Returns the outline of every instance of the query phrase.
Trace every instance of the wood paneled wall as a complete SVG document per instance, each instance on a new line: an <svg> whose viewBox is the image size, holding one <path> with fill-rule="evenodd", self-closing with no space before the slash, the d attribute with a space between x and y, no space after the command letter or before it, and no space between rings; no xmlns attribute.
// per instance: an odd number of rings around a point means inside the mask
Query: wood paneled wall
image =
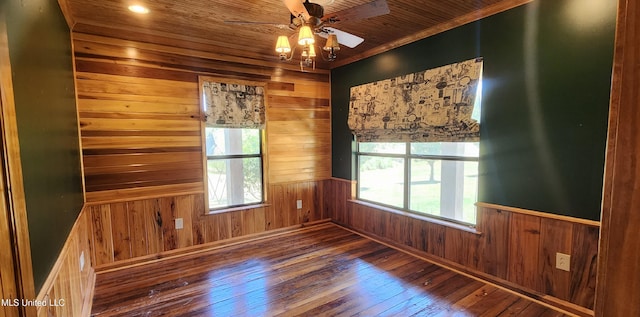
<svg viewBox="0 0 640 317"><path fill-rule="evenodd" d="M87 197L88 202L133 200L145 197L201 193L203 188L202 140L198 88L198 75L204 75L267 82L267 180L269 184L328 179L331 171L330 140L329 71L302 72L293 70L293 65L267 62L189 49L190 44L187 40L173 46L158 45L86 34L74 32L73 37L77 75L78 103ZM202 44L191 43L193 47L202 48Z"/></svg>
<svg viewBox="0 0 640 317"><path fill-rule="evenodd" d="M226 239L254 234L270 230L294 226L327 218L325 204L322 197L329 180L270 185L268 189L272 197L266 205L258 208L246 209L208 215L204 215L203 194L194 194L92 205L88 208L86 217L90 218L91 224L88 238L91 244L91 261L98 267L127 260ZM184 229L175 229L175 218L183 218ZM298 198L303 201L303 209L297 209L295 202Z"/></svg>
<svg viewBox="0 0 640 317"><path fill-rule="evenodd" d="M91 224L87 208L83 208L53 268L38 295L37 300L44 301L48 305L38 306L38 316L54 317L89 316L92 303L95 280L95 276L91 254L90 242L88 238L90 236ZM81 268L81 256L83 263Z"/></svg>
<svg viewBox="0 0 640 317"><path fill-rule="evenodd" d="M640 54L640 3L636 1L627 1L619 0L616 31L616 38L609 117L609 124L603 195L602 228L597 289L596 316L640 316L640 271L638 267L640 260L640 241L638 241L638 229L640 225L640 190L640 167L637 163L637 158L640 154L640 95L637 90L640 85L640 73L638 69Z"/></svg>
<svg viewBox="0 0 640 317"><path fill-rule="evenodd" d="M579 313L589 314L594 304L595 280L599 227L591 225L492 208L478 207L477 232L471 232L398 213L394 213L351 201L354 186L352 182L334 179L331 183L331 194L333 198L328 207L329 215L335 222L399 245L403 245L413 249L458 265L470 271L489 275L530 291L530 295L549 302L559 302L551 298L545 298L550 296L569 303L569 308L574 308ZM571 265L570 272L555 269L556 251L571 255Z"/></svg>

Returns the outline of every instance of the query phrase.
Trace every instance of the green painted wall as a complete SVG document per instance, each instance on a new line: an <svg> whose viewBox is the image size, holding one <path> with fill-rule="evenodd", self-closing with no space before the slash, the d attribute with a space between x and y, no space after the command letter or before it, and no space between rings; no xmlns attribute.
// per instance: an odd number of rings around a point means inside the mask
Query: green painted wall
<svg viewBox="0 0 640 317"><path fill-rule="evenodd" d="M83 205L80 157L70 34L57 2L49 0L7 0L2 6L3 13L6 13L10 55L21 155L35 284L36 290L40 289L51 269Z"/></svg>
<svg viewBox="0 0 640 317"><path fill-rule="evenodd" d="M616 12L616 0L538 0L528 4L336 69L332 69L332 119L333 177L352 179L352 136L347 126L349 87L482 56L484 60L479 189L479 201L517 207L594 220L599 220L601 199Z"/></svg>

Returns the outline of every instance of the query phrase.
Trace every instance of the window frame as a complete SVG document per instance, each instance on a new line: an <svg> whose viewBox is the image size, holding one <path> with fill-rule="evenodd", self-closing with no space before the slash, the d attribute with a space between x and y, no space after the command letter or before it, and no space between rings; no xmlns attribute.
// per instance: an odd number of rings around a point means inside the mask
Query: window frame
<svg viewBox="0 0 640 317"><path fill-rule="evenodd" d="M262 190L261 201L252 203L236 205L230 205L223 207L217 207L212 209L209 205L208 163L209 159L207 155L206 146L206 129L208 125L206 121L207 115L203 92L203 83L206 81L215 81L230 84L234 84L260 86L264 91L264 99L265 107L267 106L268 96L267 83L247 80L240 80L214 76L198 76L198 90L200 101L200 105L199 109L200 115L200 136L201 142L200 149L202 154L203 178L202 184L203 188L204 204L204 214L208 215L258 207L266 204L267 198L268 178L267 171L268 173L266 154L266 124L261 128L246 128L249 129L255 129L259 130L260 168L260 173ZM226 127L217 127L221 129ZM237 155L228 155L232 157Z"/></svg>
<svg viewBox="0 0 640 317"><path fill-rule="evenodd" d="M203 125L203 135L204 178L205 212L210 214L223 212L252 206L256 206L264 204L266 195L265 190L266 186L265 179L265 170L264 166L265 162L264 149L264 129L260 129L246 128L253 130L258 130L259 135L258 139L259 153L255 154L239 154L217 155L207 155L206 150L206 127L225 129L233 129L231 128L227 128L208 126L205 122ZM209 205L209 193L208 170L208 162L211 160L220 160L243 159L246 158L260 158L260 174L261 194L260 201L241 204L229 205L212 208Z"/></svg>
<svg viewBox="0 0 640 317"><path fill-rule="evenodd" d="M385 143L405 143L405 151L403 154L395 153L380 153L361 151L360 146L363 142L356 141L356 145L354 153L355 159L356 189L356 199L367 203L417 215L436 219L457 224L475 228L478 223L470 223L460 220L427 213L410 209L410 200L411 160L416 159L464 162L479 162L479 156L463 156L441 155L435 155L415 154L411 153L411 142L382 142ZM366 199L361 197L360 189L361 191L360 158L363 156L373 157L396 158L403 159L403 167L404 171L403 176L403 206L400 207ZM475 211L477 221L477 207ZM479 183L475 190L478 191Z"/></svg>

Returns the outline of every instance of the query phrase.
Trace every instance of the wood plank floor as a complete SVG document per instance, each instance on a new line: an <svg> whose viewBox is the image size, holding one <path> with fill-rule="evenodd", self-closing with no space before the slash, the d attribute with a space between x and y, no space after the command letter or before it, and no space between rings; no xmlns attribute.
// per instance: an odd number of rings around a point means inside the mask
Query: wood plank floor
<svg viewBox="0 0 640 317"><path fill-rule="evenodd" d="M96 284L92 316L354 316L564 316L558 312L505 291L464 276L360 236L331 223L327 223L278 235L148 264L98 274Z"/></svg>

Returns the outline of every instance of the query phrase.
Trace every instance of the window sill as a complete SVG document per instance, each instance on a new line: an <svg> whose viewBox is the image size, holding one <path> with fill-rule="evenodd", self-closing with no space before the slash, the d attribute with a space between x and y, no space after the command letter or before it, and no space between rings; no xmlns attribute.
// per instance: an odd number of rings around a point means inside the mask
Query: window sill
<svg viewBox="0 0 640 317"><path fill-rule="evenodd" d="M260 204L255 204L243 206L228 208L224 209L210 210L204 215L213 215L231 212L246 210L251 209L261 208L270 206L270 204L264 203L258 203Z"/></svg>
<svg viewBox="0 0 640 317"><path fill-rule="evenodd" d="M482 234L475 226L467 225L460 224L438 219L409 212L399 210L363 201L359 200L353 200L352 198L349 202L388 212L408 217L435 224L459 230L478 235Z"/></svg>

